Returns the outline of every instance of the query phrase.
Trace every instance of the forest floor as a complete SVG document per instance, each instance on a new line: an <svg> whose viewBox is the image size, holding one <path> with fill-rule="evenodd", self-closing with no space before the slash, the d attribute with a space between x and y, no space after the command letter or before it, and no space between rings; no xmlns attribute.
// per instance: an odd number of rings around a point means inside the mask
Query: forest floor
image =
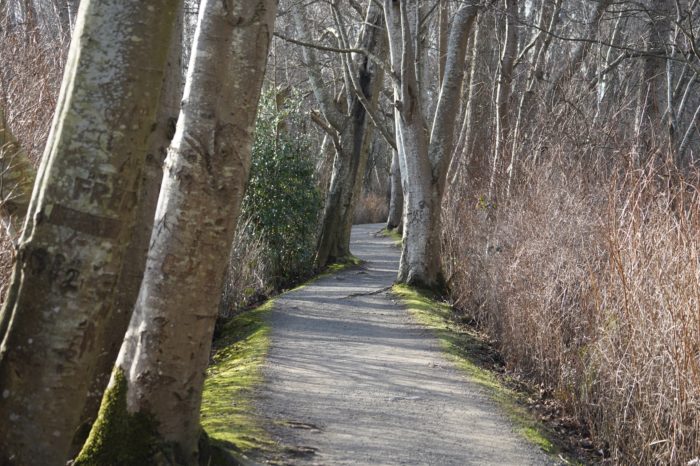
<svg viewBox="0 0 700 466"><path fill-rule="evenodd" d="M445 352L438 335L410 312L391 287L396 276L400 252L391 239L378 235L381 225L361 225L353 228L352 253L364 261L362 266L323 276L307 285L279 296L265 312L269 341L262 372L252 397L258 420L274 448L262 449L252 455L255 461L274 464L383 464L500 465L555 464L557 460L519 433L517 424L490 392Z"/></svg>

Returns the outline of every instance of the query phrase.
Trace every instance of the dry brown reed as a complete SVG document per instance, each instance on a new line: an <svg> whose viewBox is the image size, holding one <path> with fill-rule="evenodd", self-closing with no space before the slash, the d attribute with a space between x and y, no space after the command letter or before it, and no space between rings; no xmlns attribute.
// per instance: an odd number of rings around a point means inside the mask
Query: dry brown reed
<svg viewBox="0 0 700 466"><path fill-rule="evenodd" d="M510 368L550 387L563 404L584 423L600 445L608 444L610 460L617 464L685 464L700 455L700 177L695 173L680 174L676 168L653 160L640 169L621 164L613 170L592 168L595 164L572 158L563 146L554 146L546 162L526 162L520 168L515 192L507 201L495 205L484 197L488 182L477 174L489 171L472 166L470 182L453 187L446 204L444 250L450 288L455 304L496 339Z"/></svg>
<svg viewBox="0 0 700 466"><path fill-rule="evenodd" d="M388 216L388 201L386 196L372 192L362 193L360 197L357 201L353 219L353 224L381 223L386 221Z"/></svg>

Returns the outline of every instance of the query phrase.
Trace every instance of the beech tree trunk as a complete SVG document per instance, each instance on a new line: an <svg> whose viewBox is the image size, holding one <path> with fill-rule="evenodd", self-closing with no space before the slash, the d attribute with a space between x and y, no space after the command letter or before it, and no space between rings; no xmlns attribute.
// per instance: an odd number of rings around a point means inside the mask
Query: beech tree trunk
<svg viewBox="0 0 700 466"><path fill-rule="evenodd" d="M147 4L137 0L98 0L83 2L70 50L54 123L36 183L25 228L20 243L14 273L0 322L8 322L0 351L0 464L64 464L96 369L102 329L113 312L113 298L129 241L138 199L137 189L143 166L147 140L154 122L176 1L158 0Z"/></svg>
<svg viewBox="0 0 700 466"><path fill-rule="evenodd" d="M175 23L172 31L161 95L156 118L156 125L148 140L144 169L141 177L139 191L141 199L136 210L136 220L119 277L114 310L109 316L102 330L103 334L98 340L102 345L98 350L99 358L91 387L81 418L81 426L74 440L72 452L73 456L79 452L85 441L98 412L104 391L107 386L136 302L144 273L156 207L159 195L163 173L163 164L176 128L183 88L182 66L181 62L183 30L183 5L179 1L176 6Z"/></svg>
<svg viewBox="0 0 700 466"><path fill-rule="evenodd" d="M202 0L180 116L167 159L146 268L138 302L97 420L76 464L107 464L125 442L136 436L149 438L128 452L130 463L147 464L165 456L170 464L195 465L199 460L198 442L201 434L199 414L204 376L210 355L211 341L229 255L224 251L231 245L249 172L254 125L276 10L276 1L226 2L219 0Z"/></svg>
<svg viewBox="0 0 700 466"><path fill-rule="evenodd" d="M643 166L651 150L662 150L664 143L668 143L669 133L662 132L662 118L668 104L665 84L667 54L665 46L671 40L670 36L672 17L670 13L676 9L671 0L650 0L645 3L650 14L646 27L648 36L646 47L647 54L643 60L643 67L641 79L637 94L635 122L635 131L637 139L635 150L636 163ZM671 149L673 144L667 144Z"/></svg>
<svg viewBox="0 0 700 466"><path fill-rule="evenodd" d="M477 128L483 129L486 125L477 116L477 108L487 105L482 102L485 97L479 98L478 86L482 85L478 78L479 70L477 66L479 58L487 45L483 39L485 26L476 23L474 29L469 62L469 75L466 96L467 100L462 128L460 132L460 136L455 148L448 172L448 179L450 184L454 184L460 175L463 175L466 168L473 159L476 150L475 142L478 138L475 134ZM483 155L478 153L477 158Z"/></svg>
<svg viewBox="0 0 700 466"><path fill-rule="evenodd" d="M325 202L315 262L317 267L321 268L331 263L346 261L350 256L350 235L356 202L369 153L369 141L371 137L366 105L375 106L382 82L382 74L379 66L366 55L357 54L353 59L344 59L344 64L349 80L347 92L348 109L345 113L333 100L326 90L320 74L314 51L307 47L303 49L304 60L308 70L309 79L324 121L317 120L333 140L335 151L331 179ZM370 1L356 48L365 50L372 54L381 56L383 37L383 11L379 6ZM293 11L297 31L306 41L310 42L307 26L304 21L304 7L299 7Z"/></svg>
<svg viewBox="0 0 700 466"><path fill-rule="evenodd" d="M358 197L369 153L369 143L372 133L367 116L367 110L361 100L362 97L371 105L376 105L383 76L378 66L368 56L358 55L352 68L347 71L357 74L352 78L359 83L360 88L350 92L348 114L340 128L336 128L338 140L329 190L324 207L322 226L319 238L316 260L317 268L335 262L341 262L350 257L350 237L356 202ZM361 48L377 55L381 54L383 38L383 13L380 7L370 1L357 48ZM350 69L350 61L345 65Z"/></svg>
<svg viewBox="0 0 700 466"><path fill-rule="evenodd" d="M469 2L461 4L454 17L448 40L445 62L445 70L430 133L426 133L424 126L425 117L415 67L414 47L415 41L408 12L409 6L404 3L385 0L384 5L390 48L392 71L398 79L394 79L394 96L397 113L396 121L397 143L405 192L403 245L398 278L399 282L430 288L442 286L440 251L441 204L448 168L453 149L454 125L458 110L464 72L464 62L469 34L478 10L477 2Z"/></svg>
<svg viewBox="0 0 700 466"><path fill-rule="evenodd" d="M514 63L516 58L518 37L516 28L518 15L517 0L504 0L506 20L505 40L501 57L496 90L496 119L495 140L491 175L489 185L489 198L493 198L495 194L495 184L504 150L506 141L510 132L510 102L513 72Z"/></svg>

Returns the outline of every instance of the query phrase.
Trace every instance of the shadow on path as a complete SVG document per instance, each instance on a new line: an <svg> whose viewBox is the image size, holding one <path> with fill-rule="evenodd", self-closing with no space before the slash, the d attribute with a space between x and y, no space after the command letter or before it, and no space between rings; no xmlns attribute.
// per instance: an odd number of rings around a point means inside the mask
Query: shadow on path
<svg viewBox="0 0 700 466"><path fill-rule="evenodd" d="M256 404L260 415L268 421L266 428L286 451L283 463L342 465L349 464L432 464L439 465L494 464L503 465L550 464L545 455L513 433L513 427L485 395L445 360L432 333L413 322L407 312L385 291L369 294L389 287L395 279L400 252L389 239L376 236L382 225L360 225L353 229L352 252L366 262L364 267L321 278L309 285L281 296L270 313L271 345L263 371L265 382L258 392Z"/></svg>

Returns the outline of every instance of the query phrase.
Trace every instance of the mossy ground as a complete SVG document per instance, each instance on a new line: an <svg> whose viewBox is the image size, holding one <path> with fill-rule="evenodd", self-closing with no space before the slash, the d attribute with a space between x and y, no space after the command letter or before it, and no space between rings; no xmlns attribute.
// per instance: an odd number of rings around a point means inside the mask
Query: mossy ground
<svg viewBox="0 0 700 466"><path fill-rule="evenodd" d="M255 416L252 396L254 388L263 381L261 369L269 347L269 327L264 318L274 304L273 299L260 306L236 316L223 326L220 337L215 343L216 350L204 384L201 414L201 424L213 442L232 450L248 453L258 450L274 450L274 443L269 437Z"/></svg>
<svg viewBox="0 0 700 466"><path fill-rule="evenodd" d="M456 322L453 318L453 310L448 304L437 301L430 293L422 291L403 285L395 285L392 291L409 310L416 320L434 331L444 350L457 367L464 372L477 384L502 408L513 423L518 433L550 455L562 455L561 449L554 443L555 436L526 409L524 400L526 395L506 386L505 380L506 376L498 375L490 369L496 362L497 355L487 342L477 333Z"/></svg>
<svg viewBox="0 0 700 466"><path fill-rule="evenodd" d="M316 279L325 276L333 274L356 267L362 265L363 261L355 256L351 255L341 261L328 265L325 269L319 276L315 277Z"/></svg>
<svg viewBox="0 0 700 466"><path fill-rule="evenodd" d="M402 244L403 238L401 234L395 229L389 230L385 228L380 231L380 235L387 237L391 239L395 242L395 244L399 246Z"/></svg>
<svg viewBox="0 0 700 466"><path fill-rule="evenodd" d="M266 357L270 342L269 337L270 329L266 321L266 315L274 306L274 298L254 309L245 311L224 324L215 343L215 351L212 363L208 369L204 387L201 414L201 424L218 451L224 449L233 456L238 458L238 453L251 454L258 452L277 453L277 444L271 439L254 413L253 398L254 389L262 382L262 366ZM346 261L330 265L324 271L290 291L301 289L322 277L360 266L363 261L351 255Z"/></svg>

